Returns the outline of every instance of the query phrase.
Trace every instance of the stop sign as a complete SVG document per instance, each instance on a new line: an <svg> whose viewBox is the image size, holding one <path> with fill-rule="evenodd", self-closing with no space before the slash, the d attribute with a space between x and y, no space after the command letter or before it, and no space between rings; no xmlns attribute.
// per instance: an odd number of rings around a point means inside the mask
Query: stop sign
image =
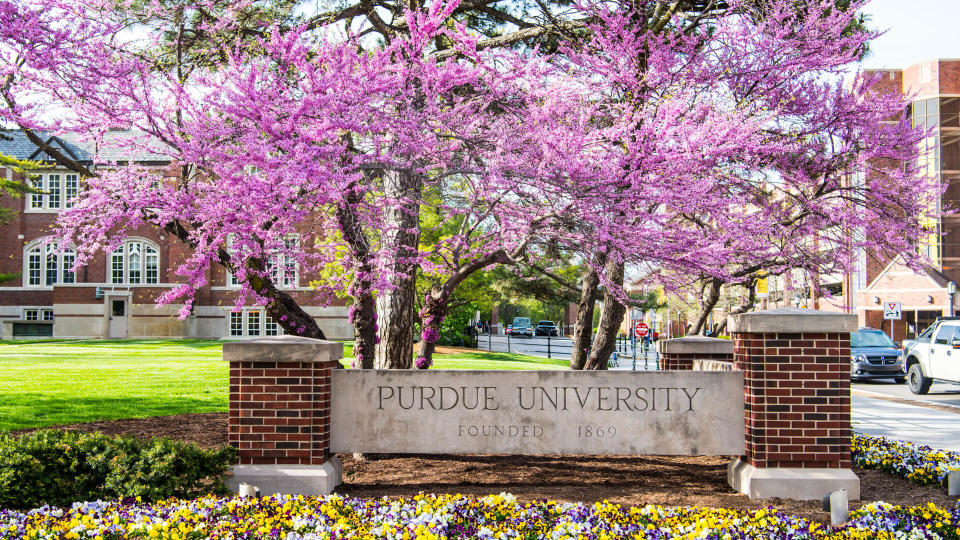
<svg viewBox="0 0 960 540"><path fill-rule="evenodd" d="M643 338L649 334L649 328L646 323L641 321L635 325L635 333L638 338Z"/></svg>

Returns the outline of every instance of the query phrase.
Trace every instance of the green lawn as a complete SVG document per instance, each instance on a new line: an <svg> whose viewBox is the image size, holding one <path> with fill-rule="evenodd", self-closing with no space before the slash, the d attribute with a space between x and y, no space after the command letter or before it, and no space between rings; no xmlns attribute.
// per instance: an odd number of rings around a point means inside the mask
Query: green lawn
<svg viewBox="0 0 960 540"><path fill-rule="evenodd" d="M191 413L227 411L228 365L221 360L222 342L195 340L91 340L87 341L13 341L0 343L0 431L124 418ZM566 368L567 361L512 354L478 352L435 356L435 367L439 369L513 369L534 370ZM353 344L346 342L344 364L348 366Z"/></svg>

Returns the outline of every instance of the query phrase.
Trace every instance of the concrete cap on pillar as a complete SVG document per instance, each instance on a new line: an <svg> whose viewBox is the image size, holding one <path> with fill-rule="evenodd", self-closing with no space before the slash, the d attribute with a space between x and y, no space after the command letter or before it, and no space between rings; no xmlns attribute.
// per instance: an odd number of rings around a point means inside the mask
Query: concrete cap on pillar
<svg viewBox="0 0 960 540"><path fill-rule="evenodd" d="M657 345L658 351L662 354L733 354L733 341L703 336L687 336L685 337L658 341Z"/></svg>
<svg viewBox="0 0 960 540"><path fill-rule="evenodd" d="M265 362L320 362L337 361L343 358L343 343L296 336L274 336L241 341L228 342L223 344L223 359L228 361Z"/></svg>
<svg viewBox="0 0 960 540"><path fill-rule="evenodd" d="M732 315L728 316L727 328L732 333L832 333L855 332L858 327L858 319L856 315L843 313L822 311L790 307Z"/></svg>

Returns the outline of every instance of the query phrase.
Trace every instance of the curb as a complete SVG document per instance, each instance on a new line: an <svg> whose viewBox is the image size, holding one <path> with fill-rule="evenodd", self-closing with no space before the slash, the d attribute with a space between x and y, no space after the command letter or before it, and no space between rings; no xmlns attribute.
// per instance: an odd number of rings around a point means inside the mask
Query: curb
<svg viewBox="0 0 960 540"><path fill-rule="evenodd" d="M872 391L857 389L851 389L851 395L860 395L864 397L869 397L894 402L918 406L938 410L947 410L944 412L951 412L960 414L960 406L951 404L936 402L931 402L916 398L906 398Z"/></svg>

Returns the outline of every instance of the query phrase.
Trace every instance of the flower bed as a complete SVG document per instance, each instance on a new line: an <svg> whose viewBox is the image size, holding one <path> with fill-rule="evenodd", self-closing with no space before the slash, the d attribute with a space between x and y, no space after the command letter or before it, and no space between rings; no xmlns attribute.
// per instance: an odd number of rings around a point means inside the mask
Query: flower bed
<svg viewBox="0 0 960 540"><path fill-rule="evenodd" d="M171 500L150 505L130 501L83 503L64 510L46 507L28 512L0 511L0 538L163 538L176 539L199 538L353 538L422 539L511 538L529 539L700 538L829 539L878 538L960 538L960 505L951 511L931 505L906 509L876 502L853 512L851 522L839 528L825 527L769 508L748 512L722 509L646 507L627 507L606 503L590 505L548 502L518 503L512 495L500 494L478 499L459 495L419 495L411 498L367 500L333 495L325 498L283 496L248 499L206 497L189 501Z"/></svg>
<svg viewBox="0 0 960 540"><path fill-rule="evenodd" d="M960 452L937 450L927 446L901 441L855 433L852 439L852 461L861 468L883 470L922 484L935 484L946 485L948 472L952 470L960 470Z"/></svg>

